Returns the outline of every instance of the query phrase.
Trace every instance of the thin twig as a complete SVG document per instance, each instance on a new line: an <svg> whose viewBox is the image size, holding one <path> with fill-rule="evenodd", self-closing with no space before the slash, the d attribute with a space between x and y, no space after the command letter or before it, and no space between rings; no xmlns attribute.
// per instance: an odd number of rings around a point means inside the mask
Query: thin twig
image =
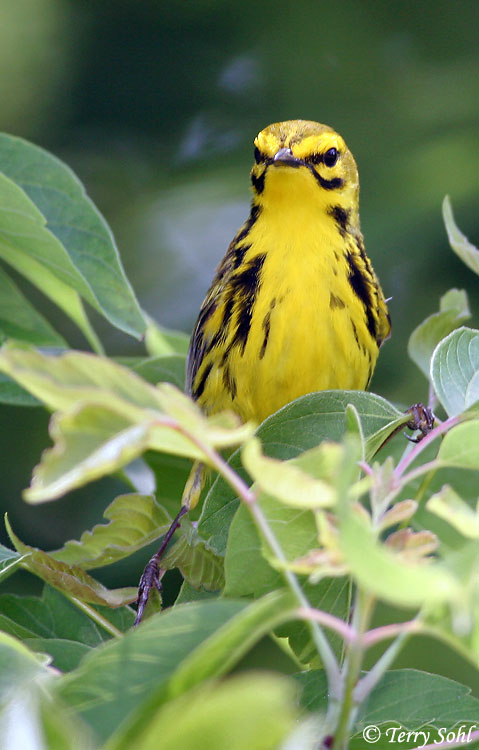
<svg viewBox="0 0 479 750"><path fill-rule="evenodd" d="M345 642L350 643L358 639L358 634L356 630L341 619L324 611L309 607L308 608L300 607L296 613L299 618L305 620L312 620L336 632Z"/></svg>
<svg viewBox="0 0 479 750"><path fill-rule="evenodd" d="M389 639L401 634L402 633L416 633L424 630L422 623L418 620L413 620L405 622L391 624L374 628L363 635L362 640L364 647L367 649L371 647L380 641Z"/></svg>
<svg viewBox="0 0 479 750"><path fill-rule="evenodd" d="M403 645L405 640L410 633L407 631L402 631L398 636L382 655L367 674L357 683L354 693L355 702L360 705L376 686L383 677L388 667L392 664Z"/></svg>

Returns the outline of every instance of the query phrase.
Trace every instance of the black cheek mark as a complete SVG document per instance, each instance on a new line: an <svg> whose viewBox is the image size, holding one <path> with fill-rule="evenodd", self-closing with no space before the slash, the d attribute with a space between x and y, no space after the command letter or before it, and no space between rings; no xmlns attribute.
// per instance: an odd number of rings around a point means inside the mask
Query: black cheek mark
<svg viewBox="0 0 479 750"><path fill-rule="evenodd" d="M193 390L192 396L194 400L198 400L201 396L204 390L206 383L208 377L213 367L213 363L210 363L205 366L202 376L197 386Z"/></svg>
<svg viewBox="0 0 479 750"><path fill-rule="evenodd" d="M338 308L339 309L343 309L345 308L345 304L343 300L342 299L331 292L330 295L330 301L329 305L331 310Z"/></svg>
<svg viewBox="0 0 479 750"><path fill-rule="evenodd" d="M334 219L336 223L339 232L342 237L345 237L347 233L347 227L349 220L350 214L350 210L342 208L341 206L337 205L330 208L328 212Z"/></svg>
<svg viewBox="0 0 479 750"><path fill-rule="evenodd" d="M358 267L354 258L349 252L346 257L350 270L348 277L348 280L355 294L363 303L365 308L367 327L372 337L376 340L377 335L376 324L372 311L370 294L367 282L364 277L364 275Z"/></svg>
<svg viewBox="0 0 479 750"><path fill-rule="evenodd" d="M333 190L342 188L345 182L340 178L335 178L328 180L324 178L314 169L311 169L316 179L324 190Z"/></svg>
<svg viewBox="0 0 479 750"><path fill-rule="evenodd" d="M266 169L264 169L258 176L254 170L251 174L251 180L254 191L259 195L263 192L265 183Z"/></svg>

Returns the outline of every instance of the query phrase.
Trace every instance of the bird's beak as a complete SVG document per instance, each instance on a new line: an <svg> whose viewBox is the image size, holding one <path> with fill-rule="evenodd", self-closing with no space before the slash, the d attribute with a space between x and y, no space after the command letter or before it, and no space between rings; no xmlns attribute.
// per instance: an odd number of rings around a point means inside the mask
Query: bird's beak
<svg viewBox="0 0 479 750"><path fill-rule="evenodd" d="M294 156L292 150L289 148L282 148L273 156L273 164L276 166L280 166L285 165L289 166L296 167L302 166L303 162L295 157Z"/></svg>

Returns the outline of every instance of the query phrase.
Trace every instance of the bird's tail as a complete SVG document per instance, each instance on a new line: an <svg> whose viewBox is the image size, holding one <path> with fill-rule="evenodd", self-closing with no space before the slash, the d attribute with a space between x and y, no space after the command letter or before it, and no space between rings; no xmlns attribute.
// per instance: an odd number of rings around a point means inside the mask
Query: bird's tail
<svg viewBox="0 0 479 750"><path fill-rule="evenodd" d="M182 497L181 508L185 508L185 513L194 508L195 508L199 501L206 480L207 472L207 468L204 463L195 460L189 475L184 488Z"/></svg>

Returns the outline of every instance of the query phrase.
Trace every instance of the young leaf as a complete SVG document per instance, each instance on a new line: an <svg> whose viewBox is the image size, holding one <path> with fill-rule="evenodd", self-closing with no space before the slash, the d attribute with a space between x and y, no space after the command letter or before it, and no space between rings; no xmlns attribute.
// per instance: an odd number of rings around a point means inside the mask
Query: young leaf
<svg viewBox="0 0 479 750"><path fill-rule="evenodd" d="M446 229L451 247L461 260L473 271L479 275L479 251L458 228L455 222L449 196L445 196L442 206L442 211Z"/></svg>
<svg viewBox="0 0 479 750"><path fill-rule="evenodd" d="M44 454L42 462L36 469L32 486L26 496L32 503L58 497L73 488L118 469L148 449L209 461L205 449L210 446L221 448L240 443L252 433L252 425L240 425L234 415L222 414L207 418L195 403L168 382L154 387L127 368L105 358L78 352L70 352L60 356L48 356L35 351L17 350L8 348L0 352L0 367L54 410L60 411L52 421L51 430L56 446Z"/></svg>
<svg viewBox="0 0 479 750"><path fill-rule="evenodd" d="M243 447L241 451L243 464L260 488L264 491L290 506L308 509L331 507L334 503L335 498L333 488L326 482L320 479L315 479L292 463L269 458L263 455L261 451L261 444L258 438L251 438Z"/></svg>
<svg viewBox="0 0 479 750"><path fill-rule="evenodd" d="M363 587L385 601L401 606L417 607L429 602L435 604L453 600L457 589L454 577L442 563L431 563L426 565L422 562L413 563L394 553L375 540L372 532L368 527L361 516L351 508L343 510L341 520L341 544L344 556L348 562L353 576Z"/></svg>
<svg viewBox="0 0 479 750"><path fill-rule="evenodd" d="M171 525L171 518L152 496L133 493L116 497L104 512L104 517L110 521L106 524L98 524L90 531L85 531L79 540L68 541L63 548L51 553L55 559L88 570L110 564L130 555L163 535Z"/></svg>
<svg viewBox="0 0 479 750"><path fill-rule="evenodd" d="M44 581L69 596L94 604L112 607L118 607L136 600L137 589L132 587L113 590L108 589L90 576L81 568L77 566L71 566L56 560L49 554L21 542L13 532L7 519L6 521L7 530L13 544L18 552L26 556L22 561L22 566L39 577Z"/></svg>
<svg viewBox="0 0 479 750"><path fill-rule="evenodd" d="M408 344L408 352L410 357L428 379L430 375L430 363L432 354L437 344L451 332L460 326L471 317L467 296L465 290L451 289L441 297L439 312L432 314L421 323L411 334Z"/></svg>
<svg viewBox="0 0 479 750"><path fill-rule="evenodd" d="M364 436L367 442L366 455L367 460L373 455L388 436L400 425L408 421L411 417L399 411L384 399L372 393L353 391L325 391L304 396L287 405L264 421L256 433L262 444L265 455L282 460L293 458L317 446L323 441L340 441L346 430L346 407L350 403L355 406L360 417ZM199 524L199 531L202 537L208 539L217 552L224 553L230 523L238 506L238 501L233 490L221 478L217 478L206 496ZM237 450L229 459L231 466L243 477L247 477Z"/></svg>
<svg viewBox="0 0 479 750"><path fill-rule="evenodd" d="M433 354L431 362L431 379L436 393L441 403L449 416L456 416L470 407L479 400L479 331L463 327L450 334L438 344Z"/></svg>
<svg viewBox="0 0 479 750"><path fill-rule="evenodd" d="M25 222L35 216L37 234L44 239L42 253L33 233L21 245L21 251L47 267L56 277L76 290L114 325L127 333L140 338L146 330L146 324L132 289L125 275L112 234L104 219L87 196L83 186L70 169L58 159L35 145L16 137L0 133L0 169L4 174L0 186L4 185L2 195L4 237L26 237ZM11 195L3 183L8 179L24 195L23 204L26 215L19 217L23 231L15 234L15 218L9 204L6 214L4 198Z"/></svg>
<svg viewBox="0 0 479 750"><path fill-rule="evenodd" d="M472 420L457 425L445 435L439 449L437 460L439 465L464 469L479 469L479 420Z"/></svg>
<svg viewBox="0 0 479 750"><path fill-rule="evenodd" d="M450 486L444 485L441 490L430 497L426 504L426 509L446 521L461 533L464 537L479 539L479 500L475 509L471 508Z"/></svg>
<svg viewBox="0 0 479 750"><path fill-rule="evenodd" d="M192 586L197 588L201 586L210 591L221 591L224 586L224 558L219 555L200 537L196 528L185 518L181 522L180 538L162 559L161 566L167 570L175 568L179 569L184 579Z"/></svg>

